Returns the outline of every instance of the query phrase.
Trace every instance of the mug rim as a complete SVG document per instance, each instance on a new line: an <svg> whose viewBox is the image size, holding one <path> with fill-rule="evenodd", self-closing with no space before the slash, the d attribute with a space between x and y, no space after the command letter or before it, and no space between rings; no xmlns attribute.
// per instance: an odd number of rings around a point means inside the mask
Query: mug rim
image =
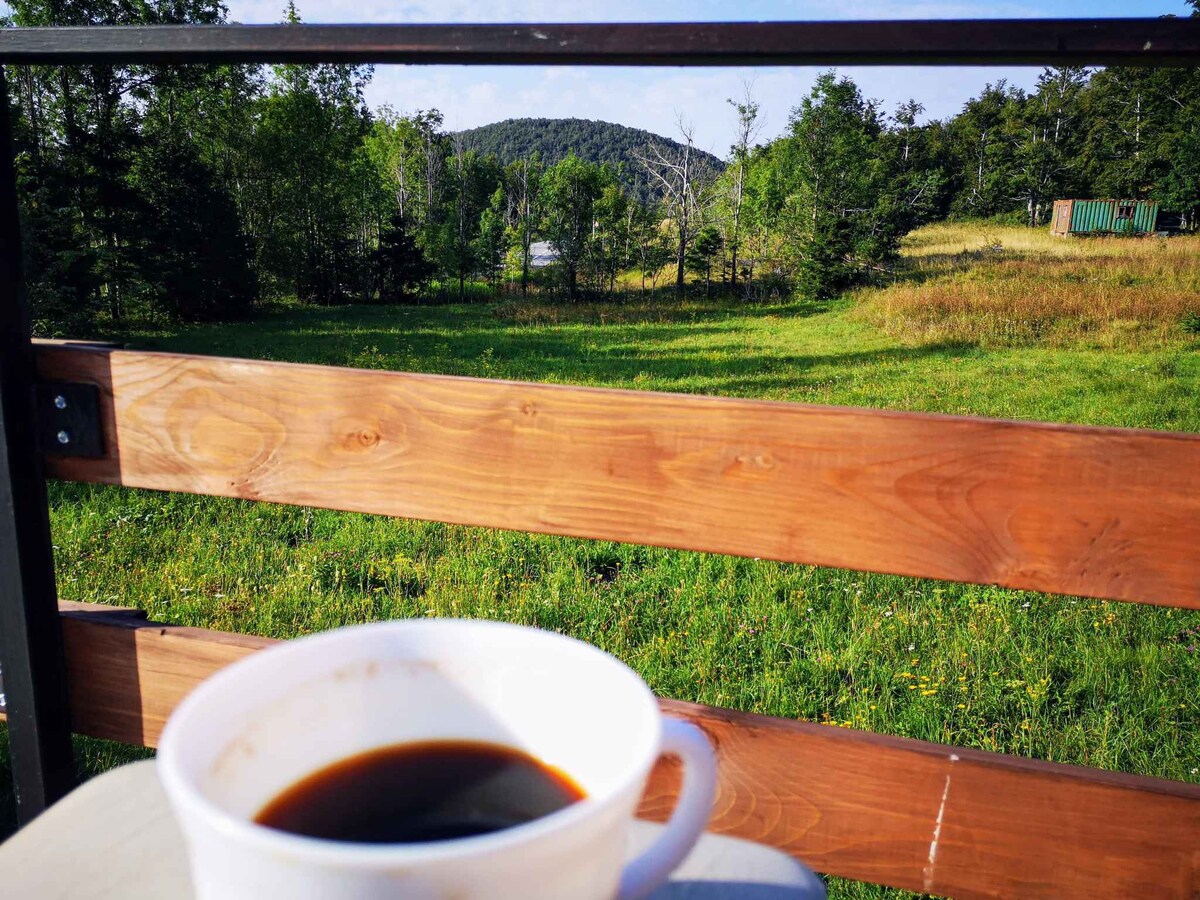
<svg viewBox="0 0 1200 900"><path fill-rule="evenodd" d="M209 826L252 849L299 858L308 863L372 868L445 860L513 849L549 836L603 812L630 789L641 789L662 743L662 716L655 695L636 672L615 656L584 641L560 633L525 625L478 619L428 618L377 622L347 626L282 642L253 654L216 672L191 691L171 714L160 738L156 762L159 777L178 814L186 809L201 817ZM255 676L257 670L270 666L283 656L310 653L322 644L344 641L363 631L408 631L432 628L438 630L504 631L534 640L567 647L601 660L626 675L650 707L653 732L645 759L597 798L590 794L566 807L530 821L487 834L418 843L396 844L371 844L305 836L266 826L227 811L207 797L178 759L184 745L181 734L202 706L234 682Z"/></svg>

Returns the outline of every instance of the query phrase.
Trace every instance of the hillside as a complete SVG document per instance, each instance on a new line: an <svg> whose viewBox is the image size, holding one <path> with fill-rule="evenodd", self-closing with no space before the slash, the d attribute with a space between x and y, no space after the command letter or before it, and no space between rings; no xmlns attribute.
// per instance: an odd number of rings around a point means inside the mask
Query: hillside
<svg viewBox="0 0 1200 900"><path fill-rule="evenodd" d="M463 131L462 135L467 148L484 154L493 153L505 164L537 153L544 162L552 165L573 150L578 157L597 163L608 163L622 169L624 181L641 201L657 200L660 196L631 152L653 143L673 149L683 149L676 141L643 130L612 123L576 118L546 119L509 119L508 120ZM724 164L714 155L696 149L701 175L714 176L724 169Z"/></svg>

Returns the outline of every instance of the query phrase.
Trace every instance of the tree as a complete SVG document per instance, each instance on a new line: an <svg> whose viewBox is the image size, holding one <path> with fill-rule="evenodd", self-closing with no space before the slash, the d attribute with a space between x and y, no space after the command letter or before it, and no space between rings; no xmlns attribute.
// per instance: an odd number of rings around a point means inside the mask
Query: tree
<svg viewBox="0 0 1200 900"><path fill-rule="evenodd" d="M1193 108L1192 128L1178 135L1173 143L1169 170L1156 187L1157 198L1169 209L1179 211L1181 218L1181 225L1184 229L1193 230L1200 226L1200 118L1200 103Z"/></svg>
<svg viewBox="0 0 1200 900"><path fill-rule="evenodd" d="M894 252L901 237L913 229L946 214L949 198L949 180L946 175L944 128L940 123L918 126L916 120L923 112L923 106L913 99L899 105L894 116L884 126L875 143L874 178L878 188L865 225L866 233L860 245L864 258L871 260L882 260Z"/></svg>
<svg viewBox="0 0 1200 900"><path fill-rule="evenodd" d="M1169 176L1178 146L1187 142L1187 134L1196 127L1192 114L1196 108L1198 84L1193 70L1181 69L1149 70L1113 67L1093 73L1083 99L1086 118L1087 140L1082 152L1082 164L1095 196L1143 198L1154 196L1160 183Z"/></svg>
<svg viewBox="0 0 1200 900"><path fill-rule="evenodd" d="M201 70L190 67L89 65L85 66L23 67L14 84L18 103L17 136L30 287L40 328L54 330L67 323L76 334L88 332L104 313L112 323L121 323L131 312L192 316L225 315L254 293L242 267L245 255L236 213L229 219L229 195L204 159L201 121L180 129L179 122L207 102L230 69ZM20 26L150 25L183 23L216 24L224 20L224 8L207 0L181 0L168 4L128 3L87 0L66 4L41 0L13 0L13 21ZM203 248L191 247L179 230L164 233L154 219L154 205L186 197L196 203L196 214L230 238L214 252L231 254L227 276L213 270ZM151 261L144 252L149 234L157 228L167 260ZM176 295L180 265L199 266L196 277L182 285L191 295ZM157 171L152 179L138 175L149 168ZM169 158L179 165L158 165Z"/></svg>
<svg viewBox="0 0 1200 900"><path fill-rule="evenodd" d="M401 212L395 212L391 217L387 228L381 233L378 246L374 253L379 283L379 299L385 303L398 303L411 302L428 283L434 272L434 266L427 260L410 231L409 224Z"/></svg>
<svg viewBox="0 0 1200 900"><path fill-rule="evenodd" d="M544 168L535 152L531 158L522 159L508 166L506 177L512 203L512 216L515 241L520 250L520 282L522 296L527 295L530 270L530 251L535 232L542 217L542 200L541 191Z"/></svg>
<svg viewBox="0 0 1200 900"><path fill-rule="evenodd" d="M1021 104L1009 103L1007 128L1015 148L1013 184L1014 198L1025 203L1029 227L1033 227L1043 222L1043 215L1055 198L1072 190L1078 180L1074 175L1082 138L1076 129L1080 113L1080 98L1087 81L1085 70L1077 67L1044 69L1038 80L1036 93L1028 97Z"/></svg>
<svg viewBox="0 0 1200 900"><path fill-rule="evenodd" d="M801 286L807 297L826 299L852 282L858 273L859 262L873 262L880 254L880 248L872 246L871 215L882 192L879 166L873 164L877 158L877 142L882 130L877 105L864 99L854 83L828 72L819 76L811 92L792 113L790 133L784 146L784 159L790 166L783 219L795 236L793 251L798 257Z"/></svg>
<svg viewBox="0 0 1200 900"><path fill-rule="evenodd" d="M703 274L705 281L705 297L709 298L711 291L711 274L713 262L720 253L722 248L721 235L715 227L708 226L697 234L688 252L687 259L687 265L689 270L697 274Z"/></svg>
<svg viewBox="0 0 1200 900"><path fill-rule="evenodd" d="M481 214L476 242L476 257L482 266L491 287L495 289L506 249L505 218L505 208L506 198L504 185L497 187Z"/></svg>
<svg viewBox="0 0 1200 900"><path fill-rule="evenodd" d="M654 210L638 203L630 203L628 227L632 248L631 259L636 261L641 274L641 293L646 294L646 275L653 272L653 285L657 287L658 273L671 261L672 253L660 221Z"/></svg>
<svg viewBox="0 0 1200 900"><path fill-rule="evenodd" d="M630 263L631 236L629 230L631 225L630 212L631 201L618 181L614 178L606 183L593 208L593 221L592 238L589 244L589 266L600 287L610 295L614 293L617 274Z"/></svg>
<svg viewBox="0 0 1200 900"><path fill-rule="evenodd" d="M265 97L259 103L253 149L263 190L256 197L256 218L260 226L258 265L276 290L290 288L300 300L321 304L345 303L360 295L363 284L357 275L367 267L361 216L377 218L371 210L364 211L358 193L363 169L361 152L370 121L362 93L373 72L369 67L338 65L288 65L275 66ZM300 21L294 5L289 3L286 19L290 24Z"/></svg>
<svg viewBox="0 0 1200 900"><path fill-rule="evenodd" d="M1023 103L1024 93L1011 88L1002 80L994 84L986 85L980 96L969 101L950 126L954 164L959 186L951 208L960 215L989 216L1009 210L1016 192L1013 182L1015 169L1013 144L1004 127L1010 105Z"/></svg>
<svg viewBox="0 0 1200 900"><path fill-rule="evenodd" d="M437 109L419 110L411 115L401 116L388 106L381 109L364 141L367 154L374 164L379 178L387 185L395 208L413 228L422 229L434 219L441 188L440 181L449 147L442 130L443 116Z"/></svg>
<svg viewBox="0 0 1200 900"><path fill-rule="evenodd" d="M476 273L484 262L480 257L479 228L482 216L500 181L500 171L494 157L480 158L474 151L466 150L460 135L454 135L452 150L446 164L446 173L443 195L444 206L432 226L438 235L433 256L443 274L457 281L459 301L465 301L465 280Z"/></svg>
<svg viewBox="0 0 1200 900"><path fill-rule="evenodd" d="M898 106L894 119L903 138L902 162L905 167L909 166L912 147L912 139L916 130L916 121L925 111L925 107L914 99L910 99Z"/></svg>
<svg viewBox="0 0 1200 900"><path fill-rule="evenodd" d="M232 198L222 189L211 169L199 158L196 148L179 129L150 139L131 168L130 179L137 186L141 202L136 219L136 241L133 254L153 306L170 311L177 318L191 322L246 317L257 295L257 284L251 267L252 255Z"/></svg>
<svg viewBox="0 0 1200 900"><path fill-rule="evenodd" d="M738 100L730 99L726 101L736 109L738 123L736 140L731 149L732 163L730 167L731 173L728 179L729 189L727 197L729 225L726 242L729 247L731 284L733 291L737 293L739 268L739 252L742 235L742 220L745 197L747 168L749 163L751 145L760 132L762 127L759 121L759 105L752 95L752 89L750 83L744 83L742 97Z"/></svg>
<svg viewBox="0 0 1200 900"><path fill-rule="evenodd" d="M705 198L703 192L704 185L699 182L694 153L694 127L679 115L676 125L683 139L676 152L656 142L644 150L635 152L635 156L661 190L664 198L663 205L676 233L676 296L682 298L684 290L687 249L701 226Z"/></svg>
<svg viewBox="0 0 1200 900"><path fill-rule="evenodd" d="M578 277L587 258L594 222L594 208L606 185L613 180L612 170L581 160L572 153L546 170L543 188L545 215L545 232L558 256L558 263L564 275L568 298L574 301L578 296Z"/></svg>
<svg viewBox="0 0 1200 900"><path fill-rule="evenodd" d="M802 295L813 300L826 300L854 282L858 273L852 261L854 252L853 230L850 222L826 209L819 209L813 221L813 227L804 243L804 252L800 259L797 274L797 285Z"/></svg>

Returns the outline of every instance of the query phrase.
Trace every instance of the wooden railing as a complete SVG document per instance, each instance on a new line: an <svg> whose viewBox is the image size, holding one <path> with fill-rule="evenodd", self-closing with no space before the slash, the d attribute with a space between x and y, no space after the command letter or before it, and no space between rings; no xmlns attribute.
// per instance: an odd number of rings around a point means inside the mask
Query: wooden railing
<svg viewBox="0 0 1200 900"><path fill-rule="evenodd" d="M1200 607L1200 570L1194 565L1200 519L1200 435L1079 427L369 371L45 344L36 351L41 380L98 385L105 454L98 458L48 458L49 472L63 478L627 541L1116 598ZM703 727L719 751L721 787L712 829L773 844L832 874L951 896L1191 897L1200 889L1200 787L681 703L663 703ZM80 733L153 746L170 711L202 678L272 641L148 622L130 611L71 606L63 610L73 724ZM659 818L670 809L676 784L669 766L659 766L642 813Z"/></svg>
<svg viewBox="0 0 1200 900"><path fill-rule="evenodd" d="M1200 832L1200 786L1057 764L667 700L663 708L702 727L718 751L720 782L711 830L771 844L830 874L955 897L1193 898L1200 887L1196 837ZM138 611L64 603L62 610L74 728L84 734L154 747L170 712L194 686L220 668L275 642L264 638L149 622ZM643 817L663 819L673 807L678 780L671 765L659 764L640 809Z"/></svg>

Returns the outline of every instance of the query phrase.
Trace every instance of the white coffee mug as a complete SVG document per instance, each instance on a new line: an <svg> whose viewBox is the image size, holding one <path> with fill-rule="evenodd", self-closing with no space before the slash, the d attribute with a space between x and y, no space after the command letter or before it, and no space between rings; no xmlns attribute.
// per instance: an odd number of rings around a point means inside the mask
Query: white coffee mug
<svg viewBox="0 0 1200 900"><path fill-rule="evenodd" d="M556 634L508 624L463 620L410 620L352 627L279 644L226 668L198 687L173 713L162 736L158 757L159 775L186 837L197 900L310 900L447 897L613 898L642 896L660 885L689 852L708 821L715 793L716 763L709 742L694 726L662 716L653 694L633 671L613 657L585 643ZM332 763L383 746L430 739L477 740L515 747L568 774L586 793L585 799L529 823L484 835L419 844L367 845L305 837L258 825L252 819L270 801L304 777ZM679 754L685 765L680 801L660 839L632 863L624 864L627 836L650 769L661 754Z"/></svg>

